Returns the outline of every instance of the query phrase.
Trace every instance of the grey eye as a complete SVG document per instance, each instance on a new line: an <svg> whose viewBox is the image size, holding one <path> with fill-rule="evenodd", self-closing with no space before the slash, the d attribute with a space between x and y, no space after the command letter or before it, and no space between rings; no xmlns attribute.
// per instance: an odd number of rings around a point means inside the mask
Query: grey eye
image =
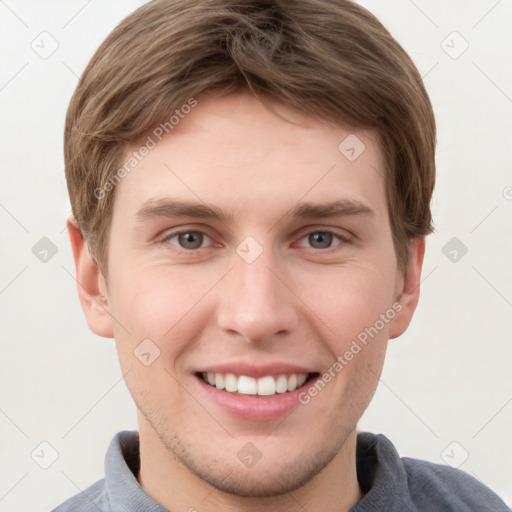
<svg viewBox="0 0 512 512"><path fill-rule="evenodd" d="M181 247L185 249L196 249L201 247L203 243L204 239L204 234L199 232L186 232L175 235L173 238L178 237L178 242Z"/></svg>
<svg viewBox="0 0 512 512"><path fill-rule="evenodd" d="M315 232L308 235L308 241L313 248L319 249L323 249L328 248L332 245L333 237L333 233L323 232Z"/></svg>

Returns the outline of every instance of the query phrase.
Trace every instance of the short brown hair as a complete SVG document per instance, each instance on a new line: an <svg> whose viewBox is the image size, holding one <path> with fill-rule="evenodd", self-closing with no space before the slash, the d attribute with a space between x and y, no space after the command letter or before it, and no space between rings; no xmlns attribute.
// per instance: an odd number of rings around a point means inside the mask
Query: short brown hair
<svg viewBox="0 0 512 512"><path fill-rule="evenodd" d="M430 203L435 180L435 155L436 129L432 106L417 69L409 56L375 17L365 9L349 0L154 0L136 10L114 29L92 57L80 80L67 111L64 142L65 170L73 214L94 258L106 276L108 238L116 189L99 199L95 191L103 189L119 169L129 145L158 125L167 121L172 113L203 92L216 91L222 95L248 90L261 98L268 96L287 105L296 111L342 125L374 131L378 137L385 164L387 198L390 222L399 266L404 269L408 259L409 243L412 238L429 234L432 230Z"/></svg>

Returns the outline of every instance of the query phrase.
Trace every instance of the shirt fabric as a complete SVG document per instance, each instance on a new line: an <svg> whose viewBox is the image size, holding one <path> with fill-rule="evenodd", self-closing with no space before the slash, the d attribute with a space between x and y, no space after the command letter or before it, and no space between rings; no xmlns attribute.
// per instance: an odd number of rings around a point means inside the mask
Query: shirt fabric
<svg viewBox="0 0 512 512"><path fill-rule="evenodd" d="M359 433L357 440L357 475L364 497L348 512L511 512L500 498L476 479L461 470L416 459L400 458L392 443L382 434ZM105 477L56 508L52 512L168 512L145 492L136 479L140 466L138 433L134 431L124 431L117 434L111 442L105 457Z"/></svg>

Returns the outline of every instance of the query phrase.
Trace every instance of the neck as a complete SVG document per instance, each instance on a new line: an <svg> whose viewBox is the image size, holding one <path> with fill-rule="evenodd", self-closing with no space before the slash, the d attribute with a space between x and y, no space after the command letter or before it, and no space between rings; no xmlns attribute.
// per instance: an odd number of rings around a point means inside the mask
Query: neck
<svg viewBox="0 0 512 512"><path fill-rule="evenodd" d="M278 510L286 512L316 512L320 510L324 512L346 512L362 498L362 493L358 484L356 472L356 430L350 434L336 456L316 476L294 491L282 495L265 497L248 497L231 494L216 489L193 473L172 453L168 451L145 419L139 417L140 452L141 462L140 471L137 477L140 484L152 499L168 510L181 510L191 512L211 512L222 510L229 512L260 512L268 510Z"/></svg>

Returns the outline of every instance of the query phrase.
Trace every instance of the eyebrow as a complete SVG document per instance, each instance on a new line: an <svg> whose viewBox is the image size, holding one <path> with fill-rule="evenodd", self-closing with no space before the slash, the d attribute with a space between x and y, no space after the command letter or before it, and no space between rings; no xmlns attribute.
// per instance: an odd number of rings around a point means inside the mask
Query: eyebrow
<svg viewBox="0 0 512 512"><path fill-rule="evenodd" d="M183 217L204 218L217 218L224 222L234 221L234 214L218 207L211 207L203 203L198 203L178 200L158 199L150 199L144 203L135 215L137 221L142 222L149 219L162 217L165 218Z"/></svg>
<svg viewBox="0 0 512 512"><path fill-rule="evenodd" d="M365 215L373 217L377 215L375 213L370 207L359 201L348 199L344 199L323 204L301 203L295 206L290 213L291 216L295 218L305 219L316 218L323 218L341 216Z"/></svg>
<svg viewBox="0 0 512 512"><path fill-rule="evenodd" d="M163 199L150 199L144 203L135 215L137 221L142 222L155 218L163 218L186 217L206 219L211 218L216 218L225 223L232 222L235 218L235 214L218 207L208 206L207 204L177 200ZM304 202L296 204L287 215L297 219L308 219L363 215L373 217L377 215L370 207L359 201L350 199L343 199L324 203L312 203Z"/></svg>

